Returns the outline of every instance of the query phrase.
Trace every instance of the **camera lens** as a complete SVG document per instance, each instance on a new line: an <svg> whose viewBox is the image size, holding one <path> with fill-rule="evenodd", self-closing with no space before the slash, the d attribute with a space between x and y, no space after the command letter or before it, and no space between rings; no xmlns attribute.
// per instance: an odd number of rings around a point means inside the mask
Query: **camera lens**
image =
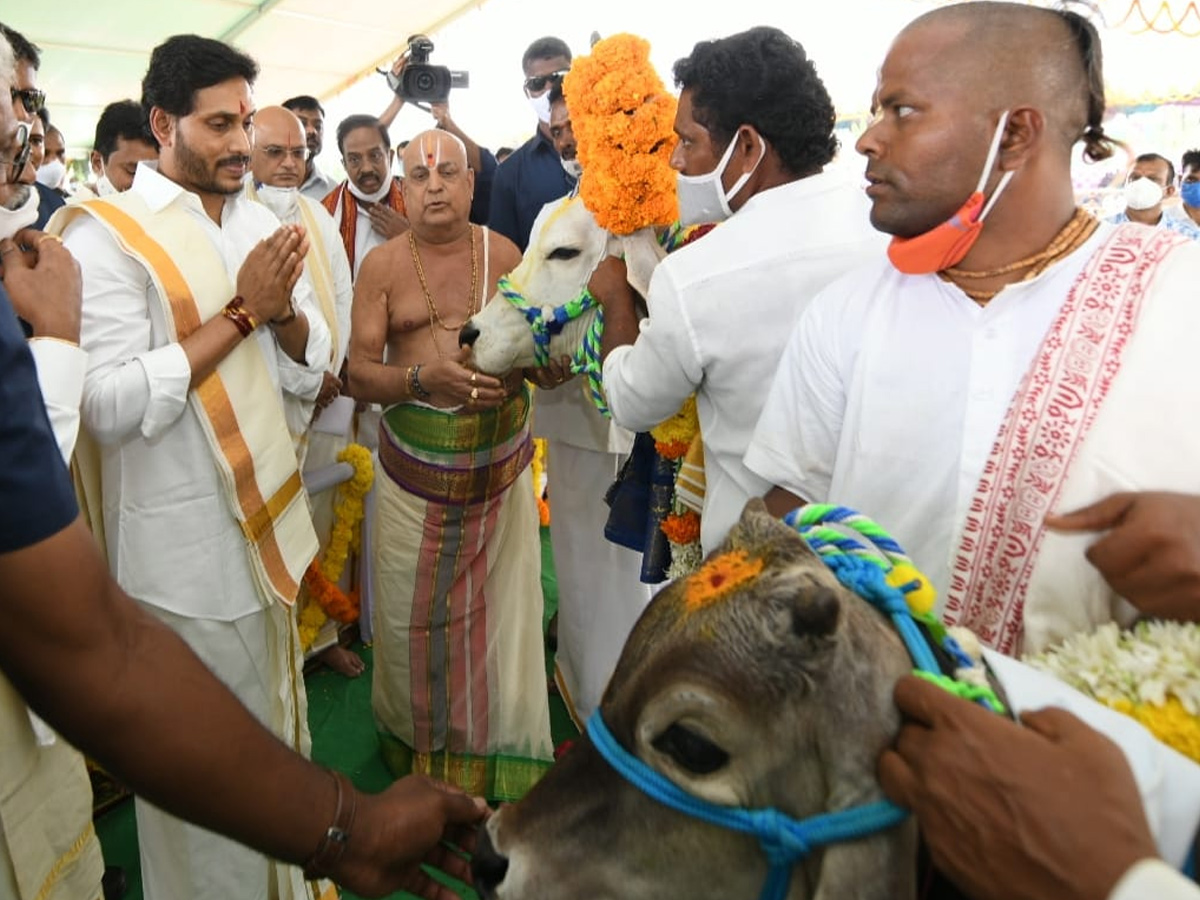
<svg viewBox="0 0 1200 900"><path fill-rule="evenodd" d="M434 91L436 84L436 79L433 73L425 71L417 73L415 80L415 86L418 91L424 93L428 93Z"/></svg>

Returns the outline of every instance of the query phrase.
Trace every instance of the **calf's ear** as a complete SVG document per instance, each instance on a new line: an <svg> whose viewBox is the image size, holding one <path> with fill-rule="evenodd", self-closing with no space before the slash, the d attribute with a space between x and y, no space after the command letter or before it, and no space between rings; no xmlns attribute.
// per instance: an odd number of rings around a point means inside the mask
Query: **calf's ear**
<svg viewBox="0 0 1200 900"><path fill-rule="evenodd" d="M721 553L740 549L765 559L769 564L787 565L804 562L816 563L824 570L824 564L819 557L795 531L769 512L761 498L753 498L746 503L739 520L730 531L725 541L716 552Z"/></svg>
<svg viewBox="0 0 1200 900"><path fill-rule="evenodd" d="M648 227L619 238L620 252L625 257L628 284L643 298L648 295L650 281L654 270L665 254L658 242L653 229Z"/></svg>

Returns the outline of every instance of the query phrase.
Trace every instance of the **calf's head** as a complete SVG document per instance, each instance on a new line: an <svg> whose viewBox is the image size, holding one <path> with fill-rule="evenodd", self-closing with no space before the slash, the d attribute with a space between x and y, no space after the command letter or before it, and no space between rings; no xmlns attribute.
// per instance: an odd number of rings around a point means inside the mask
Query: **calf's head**
<svg viewBox="0 0 1200 900"><path fill-rule="evenodd" d="M883 799L874 777L876 758L900 725L890 694L897 677L912 668L905 650L884 617L843 587L801 539L753 500L728 538L697 574L672 584L655 598L634 629L603 699L601 714L618 743L691 795L725 806L778 809L799 819ZM584 736L522 801L501 810L486 824L475 866L482 895L497 900L554 900L583 897L634 900L668 897L757 899L769 867L756 840L689 817L656 802L615 772ZM890 831L818 851L793 869L788 898L880 900L912 897L915 887L914 827L907 823Z"/></svg>
<svg viewBox="0 0 1200 900"><path fill-rule="evenodd" d="M519 265L507 277L521 298L505 298L501 291L463 326L459 341L471 348L470 365L488 374L501 375L515 369L536 365L533 335L524 308L536 308L549 311L580 296L599 263L608 255L625 256L631 287L644 296L653 269L663 255L650 228L626 237L615 237L601 228L578 197L569 197L545 206L534 222L528 247ZM550 338L550 358L574 353L595 314L589 311Z"/></svg>

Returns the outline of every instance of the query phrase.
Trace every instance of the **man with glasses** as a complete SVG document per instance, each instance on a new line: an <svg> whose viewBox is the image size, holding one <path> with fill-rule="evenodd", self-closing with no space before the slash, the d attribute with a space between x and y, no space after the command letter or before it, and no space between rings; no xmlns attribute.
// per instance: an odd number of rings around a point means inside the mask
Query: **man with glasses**
<svg viewBox="0 0 1200 900"><path fill-rule="evenodd" d="M15 59L15 66L10 87L10 92L17 121L32 123L33 119L44 106L46 97L45 93L37 89L37 76L41 60L39 47L11 28L0 22L0 35L7 39Z"/></svg>
<svg viewBox="0 0 1200 900"><path fill-rule="evenodd" d="M304 126L308 153L304 179L300 187L300 192L307 197L320 202L332 191L337 188L336 180L322 172L315 164L315 159L322 152L325 111L317 99L309 95L298 95L284 101L282 106L296 115Z"/></svg>
<svg viewBox="0 0 1200 900"><path fill-rule="evenodd" d="M337 143L348 179L326 197L322 203L338 224L353 275L355 279L368 252L391 238L404 233L409 227L399 182L392 174L393 153L387 128L377 118L367 115L351 115L340 123L337 132Z"/></svg>
<svg viewBox="0 0 1200 900"><path fill-rule="evenodd" d="M268 107L257 111L251 163L254 178L245 186L248 197L268 207L286 225L302 225L310 239L303 278L308 281L332 336L330 356L324 369L297 369L298 380L283 394L285 415L302 469L311 473L335 462L350 438L347 433L333 434L329 426L314 421L342 392L341 374L349 337L352 282L347 256L334 221L320 203L301 193L308 156L305 129L299 117L284 107ZM306 658L314 657L345 676L358 677L366 666L357 655L339 646L337 622L331 619L306 650ZM314 526L323 549L328 544L334 519L333 490L309 496ZM317 602L302 595L301 603Z"/></svg>
<svg viewBox="0 0 1200 900"><path fill-rule="evenodd" d="M571 64L571 50L565 42L555 37L543 37L532 43L523 55L524 91L538 118L536 133L510 156L503 167L497 169L492 188L489 227L509 238L524 252L534 221L544 205L565 196L573 185L562 166L550 132L550 91L553 85L560 84Z"/></svg>

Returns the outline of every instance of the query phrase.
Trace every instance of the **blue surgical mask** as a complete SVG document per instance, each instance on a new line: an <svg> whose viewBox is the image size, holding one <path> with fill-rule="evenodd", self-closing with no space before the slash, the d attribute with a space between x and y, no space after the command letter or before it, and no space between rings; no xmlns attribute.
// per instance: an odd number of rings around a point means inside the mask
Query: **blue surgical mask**
<svg viewBox="0 0 1200 900"><path fill-rule="evenodd" d="M1200 208L1200 181L1184 182L1180 189L1180 193L1183 203L1187 206L1195 208Z"/></svg>

